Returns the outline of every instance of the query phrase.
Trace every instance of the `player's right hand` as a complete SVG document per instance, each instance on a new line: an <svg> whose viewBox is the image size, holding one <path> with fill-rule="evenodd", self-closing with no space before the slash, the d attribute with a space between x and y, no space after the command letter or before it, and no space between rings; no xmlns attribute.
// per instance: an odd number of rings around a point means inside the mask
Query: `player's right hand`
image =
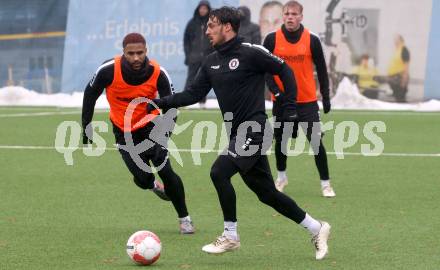
<svg viewBox="0 0 440 270"><path fill-rule="evenodd" d="M322 100L324 113L326 114L330 112L331 108L331 105L330 100L327 96L327 98L323 98Z"/></svg>

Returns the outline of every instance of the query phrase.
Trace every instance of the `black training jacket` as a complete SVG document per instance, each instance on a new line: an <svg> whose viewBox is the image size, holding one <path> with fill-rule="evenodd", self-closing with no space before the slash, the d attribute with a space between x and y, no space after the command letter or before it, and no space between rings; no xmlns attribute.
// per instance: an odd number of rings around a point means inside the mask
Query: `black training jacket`
<svg viewBox="0 0 440 270"><path fill-rule="evenodd" d="M223 116L228 112L232 113L232 124L231 135L235 136L239 125L245 121L256 121L261 124L264 124L266 120L264 91L265 81L264 74L269 73L279 75L286 89L284 106L295 106L296 100L296 86L292 71L284 61L273 55L266 49L259 45L253 45L241 42L241 39L236 37L221 45L216 47L214 52L207 56L197 74L193 83L184 91L161 99L161 107L166 108L185 106L196 103L208 94L211 88L214 89Z"/></svg>

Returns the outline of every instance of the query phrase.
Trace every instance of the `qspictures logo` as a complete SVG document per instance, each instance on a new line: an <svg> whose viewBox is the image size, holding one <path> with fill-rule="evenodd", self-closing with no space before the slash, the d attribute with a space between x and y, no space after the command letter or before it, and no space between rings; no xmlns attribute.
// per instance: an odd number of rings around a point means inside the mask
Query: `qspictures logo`
<svg viewBox="0 0 440 270"><path fill-rule="evenodd" d="M124 132L125 145L116 145L116 147L107 147L107 143L100 134L109 132L108 124L103 121L94 121L85 128L85 132L88 138L92 138L93 143L80 148L81 136L83 130L79 123L74 121L63 121L58 127L56 132L55 147L58 152L62 154L67 165L74 165L73 152L82 149L84 155L91 157L98 157L104 154L107 149L126 151L139 168L147 172L154 172L160 170L165 162L155 168L151 167L142 160L141 154L156 145L169 150L169 155L181 166L203 166L202 154L213 153L220 155L227 155L231 152L242 157L258 154L264 155L269 154L273 139L273 128L281 128L281 123L274 118L269 119L263 124L252 121L243 122L238 127L234 138L230 138L233 116L231 112L225 113L223 123L219 124L213 121L203 121L195 122L191 120L179 125L175 121L179 111L175 109L170 109L164 114L157 116L147 115L139 122L146 121L153 126L142 142L135 145L131 132ZM386 132L386 124L381 121L369 121L362 125L352 121L344 121L337 123L333 121L323 123L319 122L309 123L305 122L295 123L284 123L282 134L282 145L286 145L281 150L286 156L311 155L318 155L321 138L324 133L333 133L333 149L337 159L345 159L344 151L350 147L360 146L360 154L364 156L379 156L383 153L385 145L380 135ZM131 101L125 113L124 126L129 129L134 109L138 106L145 106L149 102L157 109L158 107L147 98L138 98ZM190 132L190 149L177 148L176 141L186 140ZM181 155L184 151L191 154L191 159L183 159ZM296 140L291 140L294 129L298 129ZM312 130L310 138L306 137L307 130Z"/></svg>

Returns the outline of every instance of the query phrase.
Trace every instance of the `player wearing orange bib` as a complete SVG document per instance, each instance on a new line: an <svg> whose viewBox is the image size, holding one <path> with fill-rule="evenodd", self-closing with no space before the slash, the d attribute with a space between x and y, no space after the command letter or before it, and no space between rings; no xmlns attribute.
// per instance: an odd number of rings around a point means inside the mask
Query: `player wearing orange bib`
<svg viewBox="0 0 440 270"><path fill-rule="evenodd" d="M312 33L301 24L303 17L302 13L303 9L302 5L296 1L289 1L284 5L283 12L283 25L278 31L268 34L264 42L264 46L271 52L284 60L290 67L293 71L297 87L297 108L298 118L293 129L293 133L291 137L296 138L298 130L298 125L300 125L306 134L308 141L311 142L314 153L315 162L321 179L321 189L324 197L334 197L335 193L330 184L327 155L321 139L320 119L316 91L316 85L314 77L314 66L316 67L322 99L324 109L324 113L328 113L331 108L329 94L329 86L328 77L325 60L320 40L316 35ZM276 181L276 186L278 190L282 191L287 184L286 164L287 160L286 151L287 140L283 138L283 133L284 125L282 122L281 127L275 129L274 133L275 141L275 153L278 173L278 177ZM266 79L269 89L275 93L283 93L284 89L277 76L266 75ZM273 114L279 120L283 112L281 105L282 94L279 99L274 101Z"/></svg>
<svg viewBox="0 0 440 270"><path fill-rule="evenodd" d="M183 183L178 175L174 172L168 159L168 152L166 148L155 141L150 139L152 131L155 125L152 120L159 114L158 109L147 113L146 103L139 104L132 109L130 103L139 98L155 99L158 93L161 97L171 95L173 91L172 83L165 69L157 63L146 56L146 42L143 36L137 33L130 33L123 39L123 54L105 62L100 66L86 88L84 93L82 113L82 125L84 130L83 143L89 144L91 137L86 135L86 128L91 133L89 125L92 120L96 101L106 88L106 96L110 106L110 119L113 125L113 132L121 155L127 167L132 174L136 185L141 188L151 190L162 199L171 201L179 217L180 229L181 234L189 234L194 233L194 228L186 207ZM132 144L137 145L147 139L151 142L150 147L139 155L141 162L149 166L151 162L158 170L158 174L162 180L163 184L155 180L154 174L143 169L133 158L124 146ZM132 138L131 142L127 143L127 138Z"/></svg>

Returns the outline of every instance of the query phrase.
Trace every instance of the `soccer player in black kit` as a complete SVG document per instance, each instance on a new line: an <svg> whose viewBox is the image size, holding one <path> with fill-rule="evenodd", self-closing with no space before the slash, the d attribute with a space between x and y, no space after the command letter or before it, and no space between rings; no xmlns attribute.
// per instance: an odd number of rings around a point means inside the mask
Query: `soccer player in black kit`
<svg viewBox="0 0 440 270"><path fill-rule="evenodd" d="M240 247L240 241L237 229L236 204L236 195L231 182L231 176L239 173L246 184L258 197L260 201L272 207L281 214L306 228L312 235L312 241L315 247L317 260L323 259L328 251L327 240L330 233L330 225L326 222L316 220L305 212L290 198L276 189L274 184L265 150L268 146L264 134L267 117L265 112L264 93L264 77L266 72L279 75L285 87L285 107L283 120L293 122L296 117L295 104L296 88L290 68L280 59L272 55L261 46L242 43L237 34L240 24L240 15L236 8L224 7L211 11L206 33L215 51L207 56L198 72L194 81L185 91L169 96L154 100L157 106L164 109L185 106L196 103L208 94L212 87L218 99L225 122L231 126L229 140L229 145L213 164L210 174L218 195L224 218L224 232L215 241L210 244L203 246L202 250L208 253L216 254L234 250ZM245 151L258 147L258 151L251 153Z"/></svg>

